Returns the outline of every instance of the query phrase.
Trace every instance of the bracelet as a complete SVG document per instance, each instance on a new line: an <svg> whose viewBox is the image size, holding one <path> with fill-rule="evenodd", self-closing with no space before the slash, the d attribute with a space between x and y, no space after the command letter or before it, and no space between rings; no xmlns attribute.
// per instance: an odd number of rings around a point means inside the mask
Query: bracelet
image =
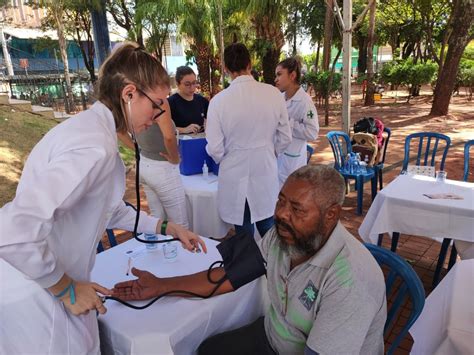
<svg viewBox="0 0 474 355"><path fill-rule="evenodd" d="M166 232L168 222L167 220L163 220L162 224L161 225L161 234L163 235L167 235Z"/></svg>
<svg viewBox="0 0 474 355"><path fill-rule="evenodd" d="M54 297L59 298L63 297L69 290L70 301L73 306L75 303L75 285L73 280L71 280L71 281L66 288L56 295L54 295Z"/></svg>

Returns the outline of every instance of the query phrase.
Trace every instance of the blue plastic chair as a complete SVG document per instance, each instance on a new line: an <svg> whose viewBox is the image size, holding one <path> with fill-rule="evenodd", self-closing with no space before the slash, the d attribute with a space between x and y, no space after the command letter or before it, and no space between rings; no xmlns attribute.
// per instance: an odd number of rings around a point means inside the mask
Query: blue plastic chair
<svg viewBox="0 0 474 355"><path fill-rule="evenodd" d="M444 170L444 166L446 157L452 140L446 135L434 132L419 132L408 135L405 140L404 157L402 171L407 169L410 159L410 145L412 140L418 139L419 142L415 165L420 166L435 166L435 160L438 149L442 149L442 158L440 163L439 170ZM440 146L439 142L444 143L444 148Z"/></svg>
<svg viewBox="0 0 474 355"><path fill-rule="evenodd" d="M436 287L439 282L440 274L447 254L448 248L451 244L452 238L444 238L443 240L434 274L432 285L433 288ZM469 173L470 152L470 148L474 146L474 140L470 140L465 143L464 150L464 166L463 181L468 181ZM451 248L451 252L448 263L448 272L456 262L457 255L457 251L453 242Z"/></svg>
<svg viewBox="0 0 474 355"><path fill-rule="evenodd" d="M410 145L412 140L418 140L418 147L415 166L435 166L437 160L435 160L438 150L442 150L442 156L439 167L439 170L444 170L444 166L447 154L452 140L446 135L434 132L419 132L408 135L405 140L404 157L402 171L406 171L410 160ZM400 235L398 232L393 232L392 238L391 249L395 253L396 251ZM379 235L379 240L378 245L381 245L382 238ZM440 146L440 141L444 147Z"/></svg>
<svg viewBox="0 0 474 355"><path fill-rule="evenodd" d="M307 163L308 165L310 161L312 156L314 153L314 148L312 146L308 145L306 146L307 150Z"/></svg>
<svg viewBox="0 0 474 355"><path fill-rule="evenodd" d="M387 319L384 328L384 338L388 335L393 326L398 314L402 309L406 298L411 301L412 307L407 321L386 352L388 354L393 354L410 329L423 310L425 299L425 294L422 282L412 267L398 255L390 251L372 244L364 244L368 249L381 267L386 266L389 270L386 276L386 295L388 303L387 310Z"/></svg>
<svg viewBox="0 0 474 355"><path fill-rule="evenodd" d="M106 229L106 232L110 246L111 247L113 247L117 245L118 244L116 240L116 238L113 229ZM97 253L104 251L104 247L102 241L99 241L97 248Z"/></svg>
<svg viewBox="0 0 474 355"><path fill-rule="evenodd" d="M390 128L386 127L384 127L384 132L388 134L384 140L384 142L383 151L381 160L376 164L374 166L375 173L379 183L379 189L382 190L383 188L383 171L386 154L387 149L389 141L391 136L391 132Z"/></svg>
<svg viewBox="0 0 474 355"><path fill-rule="evenodd" d="M117 245L118 244L113 229L106 229L106 232L108 239L110 247L113 247ZM104 251L105 250L102 242L103 241L99 241L97 248L97 253L100 253ZM136 207L128 202L126 200L125 203L126 205L132 207L135 211L136 209Z"/></svg>
<svg viewBox="0 0 474 355"><path fill-rule="evenodd" d="M463 181L468 181L469 175L469 170L470 154L470 150L474 145L474 140L470 140L466 142L464 148L464 168Z"/></svg>
<svg viewBox="0 0 474 355"><path fill-rule="evenodd" d="M357 214L362 215L363 199L363 187L364 183L370 180L371 184L372 200L374 199L377 192L377 180L374 169L370 168L367 168L367 173L350 174L343 169L346 156L352 151L352 147L349 136L345 132L339 131L329 131L326 135L333 151L335 161L334 168L339 171L345 180L350 179L354 179L357 192Z"/></svg>

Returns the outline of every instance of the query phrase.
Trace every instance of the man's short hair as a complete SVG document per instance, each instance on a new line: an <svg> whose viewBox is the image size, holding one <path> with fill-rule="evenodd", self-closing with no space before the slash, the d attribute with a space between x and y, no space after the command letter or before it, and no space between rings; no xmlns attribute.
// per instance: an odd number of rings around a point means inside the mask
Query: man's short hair
<svg viewBox="0 0 474 355"><path fill-rule="evenodd" d="M196 75L195 74L192 68L188 66L181 66L177 68L175 78L177 83L180 84L184 76L192 74Z"/></svg>
<svg viewBox="0 0 474 355"><path fill-rule="evenodd" d="M324 165L306 165L293 172L288 178L307 181L313 188L313 192L315 199L320 207L321 211L323 211L332 205L335 204L342 206L345 196L345 181L341 174L337 170L332 167Z"/></svg>
<svg viewBox="0 0 474 355"><path fill-rule="evenodd" d="M245 45L241 43L233 43L225 48L224 53L224 61L225 65L230 72L240 72L247 69L250 65L251 61L249 52Z"/></svg>

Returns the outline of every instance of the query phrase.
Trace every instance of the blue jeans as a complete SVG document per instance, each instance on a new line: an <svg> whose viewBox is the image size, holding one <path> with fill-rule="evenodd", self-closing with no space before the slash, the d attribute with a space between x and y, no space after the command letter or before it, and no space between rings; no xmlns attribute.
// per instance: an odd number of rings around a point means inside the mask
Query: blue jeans
<svg viewBox="0 0 474 355"><path fill-rule="evenodd" d="M244 218L243 225L234 225L236 233L246 232L252 236L254 235L254 224L251 223L251 216L249 207L247 199L245 203ZM272 228L274 224L274 220L273 216L272 216L265 219L258 221L255 223L257 227L259 233L262 238L268 230Z"/></svg>

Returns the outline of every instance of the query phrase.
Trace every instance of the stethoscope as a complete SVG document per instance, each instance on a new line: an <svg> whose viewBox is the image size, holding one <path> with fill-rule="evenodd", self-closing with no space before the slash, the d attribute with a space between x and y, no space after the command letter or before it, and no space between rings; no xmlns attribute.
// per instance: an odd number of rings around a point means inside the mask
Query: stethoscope
<svg viewBox="0 0 474 355"><path fill-rule="evenodd" d="M227 276L225 275L218 280L213 280L211 276L212 269L217 265L217 267L221 267L224 265L222 261L216 261L209 266L207 273L207 278L210 283L216 285L208 295L202 295L184 290L172 290L164 293L156 297L146 304L139 306L130 303L113 296L105 296L101 297L102 303L104 303L108 300L113 300L133 309L140 310L144 309L150 306L162 297L170 295L185 295L205 299L212 297L218 289L226 280ZM140 152L131 118L131 102L129 99L128 104L129 122L131 129L131 138L133 142L135 150L136 173L135 180L135 188L137 204L136 207L136 214L134 228L132 234L135 239L141 243L152 244L166 243L175 241L179 241L179 238L175 238L163 240L146 240L138 237L137 230L139 221L140 209L139 172ZM199 247L195 246L195 252L200 253L201 251Z"/></svg>

